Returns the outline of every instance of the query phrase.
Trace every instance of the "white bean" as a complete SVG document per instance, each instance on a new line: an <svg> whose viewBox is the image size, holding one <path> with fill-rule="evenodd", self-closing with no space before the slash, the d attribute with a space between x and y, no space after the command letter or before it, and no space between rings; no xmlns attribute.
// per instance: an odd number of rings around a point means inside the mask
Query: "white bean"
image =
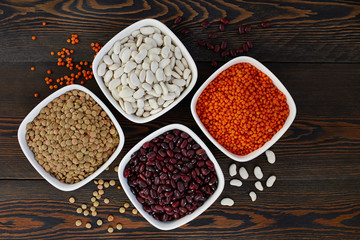
<svg viewBox="0 0 360 240"><path fill-rule="evenodd" d="M114 78L119 78L124 72L124 68L122 67L120 67L114 71Z"/></svg>
<svg viewBox="0 0 360 240"><path fill-rule="evenodd" d="M267 150L265 153L267 157L267 161L271 164L275 163L276 159L274 152L270 150Z"/></svg>
<svg viewBox="0 0 360 240"><path fill-rule="evenodd" d="M230 198L223 198L221 201L221 205L226 206L233 206L234 205L234 201Z"/></svg>
<svg viewBox="0 0 360 240"><path fill-rule="evenodd" d="M119 68L120 66L120 64L115 64L117 63L111 65L110 64L109 69L113 71Z"/></svg>
<svg viewBox="0 0 360 240"><path fill-rule="evenodd" d="M143 115L144 111L144 109L142 108L138 108L136 112L136 116L141 117Z"/></svg>
<svg viewBox="0 0 360 240"><path fill-rule="evenodd" d="M172 83L178 86L185 86L186 82L185 80L181 79L175 79L171 82L174 82Z"/></svg>
<svg viewBox="0 0 360 240"><path fill-rule="evenodd" d="M169 93L166 95L162 95L161 97L166 101L175 99L176 95L175 93Z"/></svg>
<svg viewBox="0 0 360 240"><path fill-rule="evenodd" d="M151 109L150 114L153 115L161 111L163 109L161 108L157 108L157 109L152 110Z"/></svg>
<svg viewBox="0 0 360 240"><path fill-rule="evenodd" d="M248 179L249 175L245 167L241 167L239 170L239 175L240 175L242 179Z"/></svg>
<svg viewBox="0 0 360 240"><path fill-rule="evenodd" d="M158 105L155 99L149 99L149 103L152 109L157 109L158 107Z"/></svg>
<svg viewBox="0 0 360 240"><path fill-rule="evenodd" d="M230 185L233 186L239 187L242 186L242 181L238 179L234 179L230 180Z"/></svg>
<svg viewBox="0 0 360 240"><path fill-rule="evenodd" d="M119 58L118 54L113 53L111 56L111 60L112 59L114 63L121 64L120 58Z"/></svg>
<svg viewBox="0 0 360 240"><path fill-rule="evenodd" d="M104 78L104 82L109 82L110 80L113 76L113 71L109 70L108 70L105 75Z"/></svg>
<svg viewBox="0 0 360 240"><path fill-rule="evenodd" d="M110 91L116 90L116 89L120 84L120 80L121 79L117 78L112 80L109 82L109 87Z"/></svg>
<svg viewBox="0 0 360 240"><path fill-rule="evenodd" d="M132 61L128 61L125 65L124 68L124 72L127 73L131 72L132 70L136 68L137 64L136 63Z"/></svg>
<svg viewBox="0 0 360 240"><path fill-rule="evenodd" d="M125 101L124 104L125 108L125 112L128 114L132 114L134 110L130 102Z"/></svg>
<svg viewBox="0 0 360 240"><path fill-rule="evenodd" d="M153 34L155 30L154 29L153 27L141 27L140 29L140 33L144 35L148 35Z"/></svg>
<svg viewBox="0 0 360 240"><path fill-rule="evenodd" d="M144 90L145 89L139 88L133 95L133 96L135 99L139 99L143 97L145 93Z"/></svg>
<svg viewBox="0 0 360 240"><path fill-rule="evenodd" d="M153 88L158 95L161 95L162 93L162 89L160 85L158 84L154 84Z"/></svg>
<svg viewBox="0 0 360 240"><path fill-rule="evenodd" d="M263 175L261 168L258 166L257 165L254 169L254 174L257 179L262 179Z"/></svg>
<svg viewBox="0 0 360 240"><path fill-rule="evenodd" d="M168 107L170 104L174 102L174 100L167 100L169 101L165 101L163 105L164 108Z"/></svg>
<svg viewBox="0 0 360 240"><path fill-rule="evenodd" d="M105 55L103 58L103 61L108 65L112 65L113 63L113 62L110 56L109 55Z"/></svg>
<svg viewBox="0 0 360 240"><path fill-rule="evenodd" d="M106 72L106 67L107 67L106 63L102 62L99 66L98 69L98 75L100 76L104 76Z"/></svg>
<svg viewBox="0 0 360 240"><path fill-rule="evenodd" d="M168 95L168 90L166 86L163 82L161 82L159 83L162 89L163 94L164 96Z"/></svg>
<svg viewBox="0 0 360 240"><path fill-rule="evenodd" d="M145 118L149 116L150 116L150 112L146 111L145 113L144 111L143 117Z"/></svg>
<svg viewBox="0 0 360 240"><path fill-rule="evenodd" d="M168 65L170 64L170 59L166 58L162 59L159 63L159 67L163 69Z"/></svg>
<svg viewBox="0 0 360 240"><path fill-rule="evenodd" d="M191 72L190 69L186 68L183 73L183 78L186 79L188 78Z"/></svg>
<svg viewBox="0 0 360 240"><path fill-rule="evenodd" d="M151 71L155 74L157 69L158 69L158 62L154 61L152 61L150 67Z"/></svg>
<svg viewBox="0 0 360 240"><path fill-rule="evenodd" d="M181 60L182 56L181 51L179 47L175 47L174 53L176 58Z"/></svg>
<svg viewBox="0 0 360 240"><path fill-rule="evenodd" d="M255 185L255 186L259 191L263 191L264 188L263 187L261 182L260 181L256 181L254 185Z"/></svg>
<svg viewBox="0 0 360 240"><path fill-rule="evenodd" d="M129 61L131 54L131 50L128 48L126 48L122 53L121 57L120 55L120 59L123 63L127 63Z"/></svg>
<svg viewBox="0 0 360 240"><path fill-rule="evenodd" d="M253 202L256 201L257 197L255 192L251 191L249 194L250 197Z"/></svg>
<svg viewBox="0 0 360 240"><path fill-rule="evenodd" d="M155 79L155 77L152 71L148 70L146 72L146 80L145 80L148 84L152 85Z"/></svg>
<svg viewBox="0 0 360 240"><path fill-rule="evenodd" d="M276 176L273 175L269 177L266 182L266 186L269 188L273 186L273 185L276 180Z"/></svg>
<svg viewBox="0 0 360 240"><path fill-rule="evenodd" d="M159 81L163 81L164 79L164 73L162 68L158 68L155 73L156 79Z"/></svg>
<svg viewBox="0 0 360 240"><path fill-rule="evenodd" d="M231 177L236 175L236 169L237 167L235 163L234 163L230 165L229 168L229 174Z"/></svg>
<svg viewBox="0 0 360 240"><path fill-rule="evenodd" d="M133 74L130 74L130 83L135 86L138 87L140 86L140 81L135 73L131 73Z"/></svg>
<svg viewBox="0 0 360 240"><path fill-rule="evenodd" d="M118 55L120 52L120 48L121 44L120 41L116 41L114 45L114 48L113 49L115 54Z"/></svg>
<svg viewBox="0 0 360 240"><path fill-rule="evenodd" d="M137 108L143 108L144 106L144 100L141 98L142 99L138 99L137 102Z"/></svg>
<svg viewBox="0 0 360 240"><path fill-rule="evenodd" d="M153 39L156 41L157 45L157 46L161 46L163 43L162 37L161 34L157 33L156 32L153 36Z"/></svg>

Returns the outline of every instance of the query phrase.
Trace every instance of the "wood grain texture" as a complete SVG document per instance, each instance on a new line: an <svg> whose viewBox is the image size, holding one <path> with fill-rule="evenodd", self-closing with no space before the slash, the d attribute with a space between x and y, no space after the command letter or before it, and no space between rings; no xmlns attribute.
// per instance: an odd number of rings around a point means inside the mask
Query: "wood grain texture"
<svg viewBox="0 0 360 240"><path fill-rule="evenodd" d="M0 239L220 239L359 239L360 233L360 80L360 3L356 1L319 0L315 1L274 1L228 1L178 1L161 0L133 1L30 0L26 1L5 0L0 2L0 41L2 48L0 60L0 183L2 187L0 202ZM195 60L199 71L199 77L194 88L186 98L169 112L150 123L136 124L129 121L112 107L93 79L84 85L95 93L112 111L124 130L126 140L123 150L108 170L104 172L97 178L117 179L114 168L132 147L145 136L163 126L173 123L180 123L189 127L204 140L220 164L226 179L225 188L220 198L202 215L180 228L165 232L152 227L143 217L130 214L132 207L123 214L118 213L118 208L129 201L123 191L112 188L106 190L105 196L111 200L109 205L101 204L98 210L99 217L104 219L109 214L114 214L116 222L122 222L124 229L111 234L107 233L108 221L102 227L94 227L90 230L74 225L75 220L90 221L95 225L96 218L76 214L75 209L82 203L88 203L95 186L92 182L71 193L61 192L42 179L25 158L17 141L17 131L21 122L31 109L51 93L44 81L47 69L51 69L53 79L70 74L67 69L56 66L57 56L50 56L50 51L57 51L64 47L76 50L73 56L75 64L82 60L93 61L93 52L90 47L91 42L105 43L122 29L136 21L146 18L156 18L171 28L184 43ZM296 119L284 136L272 147L277 157L276 164L268 164L264 154L247 163L237 163L238 167L245 166L251 173L255 166L261 166L265 177L275 174L277 178L274 187L258 193L258 200L252 203L247 193L254 189L255 178L252 173L240 189L229 185L228 167L233 161L220 152L206 137L197 126L190 112L190 104L193 94L215 69L210 64L210 59L218 59L220 65L231 58L222 59L216 54L202 48L195 43L198 38L207 40L207 34L217 32L219 36L214 42L228 39L230 48L236 48L246 40L251 40L255 46L247 55L262 61L278 77L294 98L297 108ZM239 24L252 24L253 30L249 33L240 36L236 31ZM224 33L218 33L218 21L222 16L231 20ZM219 205L221 197L230 197L236 202L232 208ZM80 44L70 45L65 42L74 33L79 34ZM272 25L269 29L261 29L258 24L263 21L270 21ZM184 21L178 26L173 26L173 20L178 16L183 16ZM204 30L200 25L205 19L211 22L210 28ZM67 203L70 196L76 196L77 204ZM192 31L187 35L180 34L185 27ZM40 94L39 98L32 97L36 91ZM31 40L32 35L38 36L36 41ZM36 71L30 71L31 66L35 67ZM46 20L46 27L40 24Z"/></svg>
<svg viewBox="0 0 360 240"><path fill-rule="evenodd" d="M21 2L8 0L0 2L0 41L3 49L0 62L40 62L49 60L49 56L43 54L44 48L55 50L73 33L78 33L81 41L90 44L92 40L104 44L117 33L134 22L146 18L156 18L171 28L179 37L197 61L206 61L210 59L220 59L219 55L203 49L196 44L197 38L208 40L208 34L215 32L220 36L212 43L218 43L222 40L229 40L229 48L239 48L246 40L251 40L255 47L247 54L262 61L291 62L360 62L360 23L359 19L360 5L358 1L338 1L334 0L322 1L246 1L242 0L232 1L204 1L170 1L166 0L156 1L128 1L116 3L112 1L65 1L61 0L47 1L33 1ZM246 25L251 24L254 29L249 33L240 36L236 30L240 24ZM231 21L222 34L217 30L220 17L226 17ZM264 21L270 21L273 27L262 30L259 24ZM179 26L173 26L173 20L178 16L183 16L184 20ZM199 24L208 19L212 25L207 29L203 29ZM192 32L187 35L180 34L182 29L189 28ZM32 35L37 35L37 41L30 41ZM45 28L40 24L45 20L48 24Z"/></svg>
<svg viewBox="0 0 360 240"><path fill-rule="evenodd" d="M353 180L324 180L316 181L310 180L290 181L279 178L273 187L258 194L258 200L252 204L248 196L246 189L251 187L252 180L244 182L244 187L239 189L230 186L226 182L226 190L221 197L230 197L234 199L235 205L231 207L221 206L217 200L206 212L193 221L175 230L164 232L153 227L139 214L135 216L131 212L132 207L126 210L126 214L120 214L117 209L128 201L123 191L112 188L105 190L105 195L111 202L107 205L101 203L97 209L98 217L85 217L74 210L83 203L89 204L92 191L96 189L96 185L91 183L73 193L64 193L56 190L44 181L8 180L1 180L4 193L0 202L0 239L69 239L104 239L126 238L131 239L181 239L189 237L203 239L258 239L262 238L271 239L356 239L360 233L360 194L358 186ZM94 224L98 218L105 219L109 214L113 214L115 218L114 222L110 223L104 220L104 225L99 227ZM90 230L82 227L75 227L74 221L79 218L83 223L91 222L94 227ZM108 234L106 228L120 222L123 226L123 230ZM74 196L77 202L71 205L68 201L69 196ZM18 192L16 198L11 192L14 187ZM351 187L353 191L343 192Z"/></svg>

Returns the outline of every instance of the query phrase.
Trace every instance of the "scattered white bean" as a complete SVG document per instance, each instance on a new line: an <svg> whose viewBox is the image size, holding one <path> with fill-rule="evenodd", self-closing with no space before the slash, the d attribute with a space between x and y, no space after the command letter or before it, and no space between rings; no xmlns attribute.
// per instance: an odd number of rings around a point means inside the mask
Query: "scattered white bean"
<svg viewBox="0 0 360 240"><path fill-rule="evenodd" d="M259 191L263 191L264 188L263 187L261 182L260 181L256 181L254 185L255 185L255 186Z"/></svg>
<svg viewBox="0 0 360 240"><path fill-rule="evenodd" d="M230 184L231 186L235 186L239 187L243 185L242 184L241 180L237 179L232 179L231 181L230 179Z"/></svg>
<svg viewBox="0 0 360 240"><path fill-rule="evenodd" d="M271 164L275 163L276 159L274 152L270 150L267 150L265 153L267 157L267 161Z"/></svg>
<svg viewBox="0 0 360 240"><path fill-rule="evenodd" d="M239 171L239 175L240 175L242 179L248 179L249 175L245 167L241 167Z"/></svg>
<svg viewBox="0 0 360 240"><path fill-rule="evenodd" d="M251 191L249 194L250 197L253 202L256 201L257 197L255 192Z"/></svg>
<svg viewBox="0 0 360 240"><path fill-rule="evenodd" d="M263 175L261 168L258 166L257 165L254 169L254 174L257 179L262 179Z"/></svg>
<svg viewBox="0 0 360 240"><path fill-rule="evenodd" d="M234 163L230 165L229 168L229 173L231 177L236 175L236 169L237 167L235 163Z"/></svg>
<svg viewBox="0 0 360 240"><path fill-rule="evenodd" d="M233 206L234 205L234 201L230 198L223 198L221 201L221 205L228 206Z"/></svg>
<svg viewBox="0 0 360 240"><path fill-rule="evenodd" d="M269 177L266 182L266 186L269 188L273 186L273 185L276 180L276 176L273 175Z"/></svg>

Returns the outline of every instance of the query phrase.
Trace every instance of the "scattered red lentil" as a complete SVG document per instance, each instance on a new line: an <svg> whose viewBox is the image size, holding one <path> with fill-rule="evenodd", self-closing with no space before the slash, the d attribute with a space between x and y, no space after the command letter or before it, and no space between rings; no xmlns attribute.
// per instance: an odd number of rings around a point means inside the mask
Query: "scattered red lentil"
<svg viewBox="0 0 360 240"><path fill-rule="evenodd" d="M32 36L32 40L36 40L36 36Z"/></svg>
<svg viewBox="0 0 360 240"><path fill-rule="evenodd" d="M43 26L46 26L47 23L44 21L42 23Z"/></svg>
<svg viewBox="0 0 360 240"><path fill-rule="evenodd" d="M212 81L208 85L201 94L197 102L196 109L198 115L201 121L212 136L224 147L231 152L240 155L245 155L263 146L265 142L269 141L276 132L280 130L289 114L289 107L286 101L286 96L273 84L271 79L267 75L248 63L240 63L230 67L221 73Z"/></svg>
<svg viewBox="0 0 360 240"><path fill-rule="evenodd" d="M36 98L40 95L38 93L34 93L34 97Z"/></svg>
<svg viewBox="0 0 360 240"><path fill-rule="evenodd" d="M31 67L30 70L33 71L35 70L35 67Z"/></svg>

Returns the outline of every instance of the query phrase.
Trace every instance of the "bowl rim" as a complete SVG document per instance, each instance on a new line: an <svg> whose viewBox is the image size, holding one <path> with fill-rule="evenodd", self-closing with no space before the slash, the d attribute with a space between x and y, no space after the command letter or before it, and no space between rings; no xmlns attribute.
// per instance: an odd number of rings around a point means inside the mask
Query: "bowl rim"
<svg viewBox="0 0 360 240"><path fill-rule="evenodd" d="M91 181L106 169L116 158L122 149L124 145L125 139L124 134L121 127L115 117L102 101L93 93L88 89L80 85L74 84L62 88L51 94L34 107L28 114L21 123L18 129L18 141L21 148L24 154L28 160L38 173L46 180L52 185L58 189L64 191L72 191L78 189L86 184ZM35 159L34 153L30 149L27 143L26 138L26 127L27 123L33 122L34 118L39 115L41 109L56 98L71 90L79 90L84 92L90 95L102 108L107 114L113 123L119 135L119 143L116 149L112 155L108 159L105 163L92 174L77 183L71 184L61 182L56 178L46 171Z"/></svg>
<svg viewBox="0 0 360 240"><path fill-rule="evenodd" d="M155 19L143 19L132 24L121 31L108 41L97 54L93 61L92 66L93 66L92 70L96 81L103 93L114 107L126 118L131 121L137 123L146 123L151 121L159 117L167 112L177 105L183 98L185 98L195 85L198 77L198 72L196 64L192 57L187 49L177 36L163 23ZM185 88L179 97L171 104L167 107L163 109L159 112L155 114L145 118L127 114L120 106L118 102L113 97L110 92L105 85L102 77L100 77L97 73L98 66L102 59L113 46L115 42L124 38L128 36L135 30L137 30L145 26L153 26L159 28L161 32L171 37L172 41L179 47L181 51L183 56L186 60L191 71L192 77L189 86Z"/></svg>
<svg viewBox="0 0 360 240"><path fill-rule="evenodd" d="M292 97L285 87L275 75L267 68L261 63L255 59L250 57L244 56L240 56L229 61L222 66L213 73L201 86L194 95L192 99L190 107L192 115L196 122L199 127L212 143L226 155L236 161L241 162L246 162L251 160L255 158L263 153L279 140L281 136L285 133L290 126L294 120L296 115L296 106L294 101ZM246 155L237 155L229 151L216 141L207 130L201 121L196 112L196 108L197 100L200 95L210 82L214 80L216 77L218 75L229 67L239 63L249 63L267 75L272 81L277 88L285 95L287 99L287 103L289 107L289 115L286 120L282 128L268 141L261 147L254 151Z"/></svg>
<svg viewBox="0 0 360 240"><path fill-rule="evenodd" d="M212 205L221 194L224 188L225 183L225 179L221 168L216 159L209 149L205 144L192 130L185 126L181 124L170 124L151 133L144 138L135 145L124 157L119 164L118 175L121 184L126 194L132 203L145 219L151 224L157 228L161 230L171 230L179 227L189 222L197 217L201 214L208 208ZM177 220L173 220L169 222L162 222L155 219L142 208L142 204L138 202L135 195L131 191L126 179L123 175L123 172L128 162L130 161L132 153L140 149L143 144L148 141L158 136L167 131L171 130L174 129L178 129L187 133L205 150L207 154L209 159L214 163L215 168L218 179L218 184L217 188L213 194L206 200L202 206L197 209L192 213L181 218Z"/></svg>

